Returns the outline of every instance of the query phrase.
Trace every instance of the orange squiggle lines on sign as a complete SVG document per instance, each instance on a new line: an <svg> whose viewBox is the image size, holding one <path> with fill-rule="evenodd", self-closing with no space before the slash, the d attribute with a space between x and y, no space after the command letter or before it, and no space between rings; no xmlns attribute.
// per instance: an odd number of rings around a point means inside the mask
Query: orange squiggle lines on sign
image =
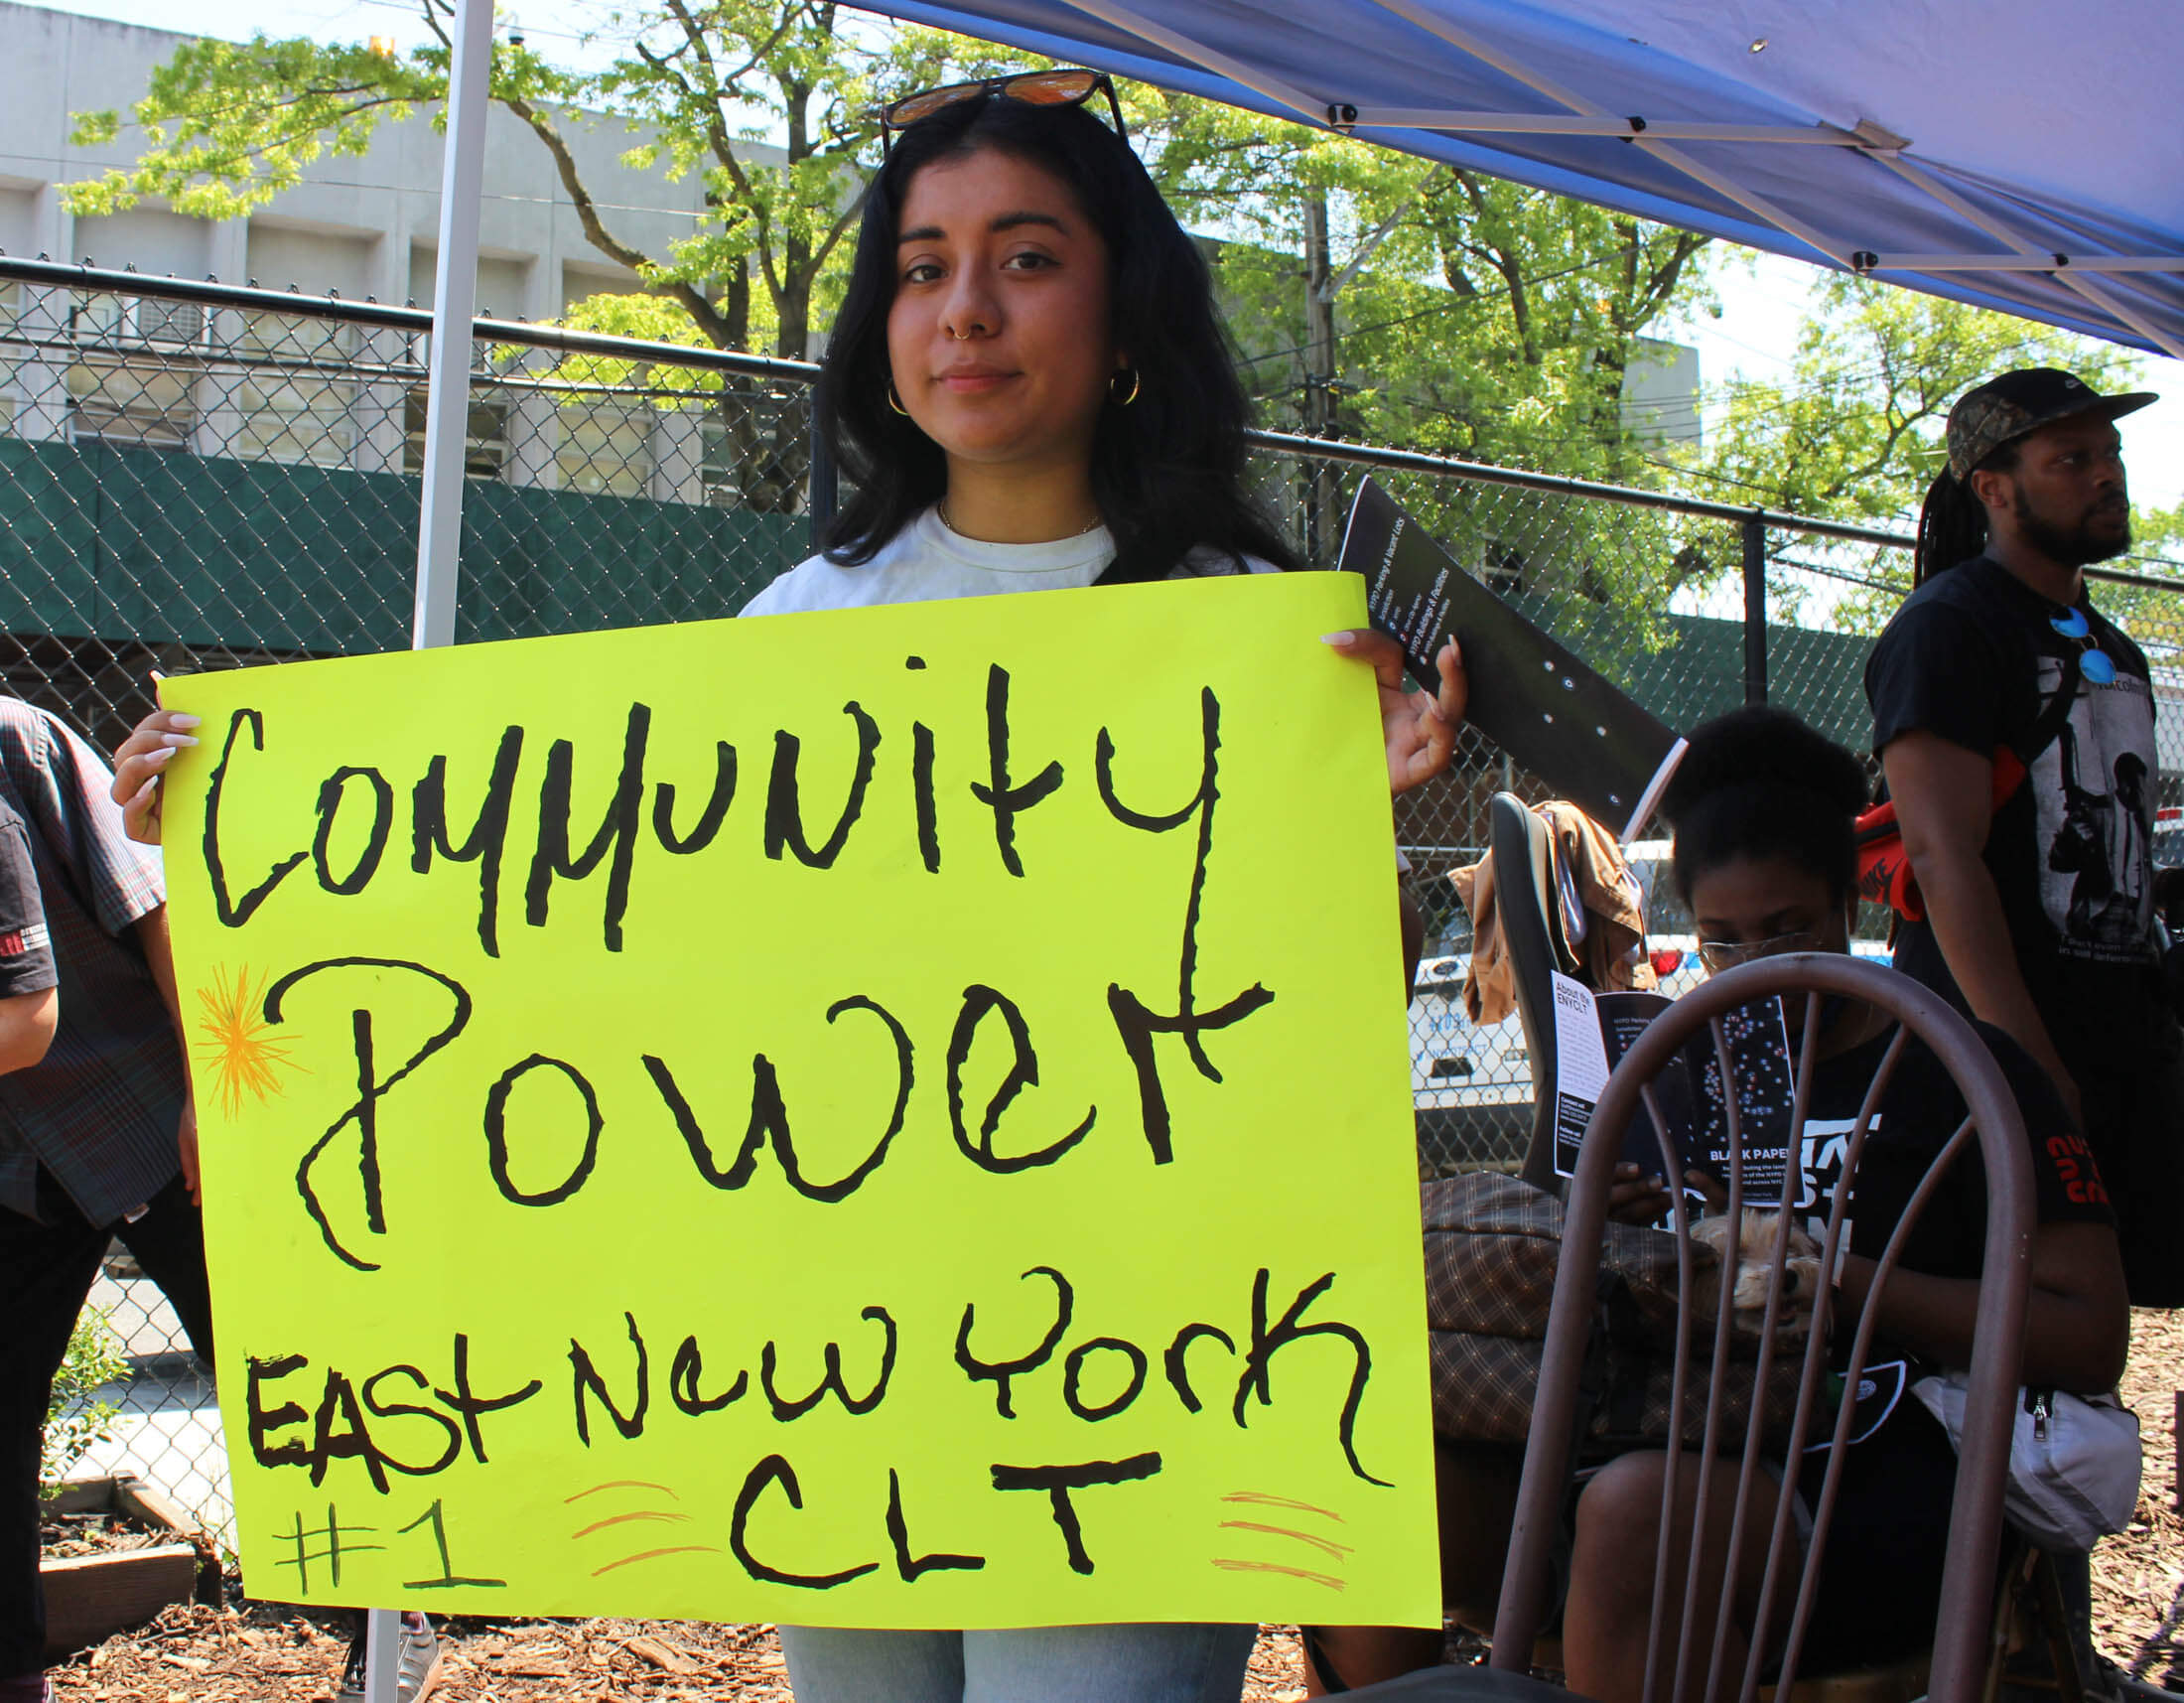
<svg viewBox="0 0 2184 1703"><path fill-rule="evenodd" d="M1354 1547L1302 1531L1244 1520L1225 1520L1219 1522L1219 1528L1260 1532L1293 1538L1313 1546L1339 1560L1354 1552Z"/></svg>
<svg viewBox="0 0 2184 1703"><path fill-rule="evenodd" d="M1224 1570L1273 1573L1296 1578L1339 1592L1346 1588L1346 1582L1324 1574L1278 1564L1226 1558L1213 1558L1213 1565Z"/></svg>
<svg viewBox="0 0 2184 1703"><path fill-rule="evenodd" d="M600 1520L575 1532L572 1538L581 1538L608 1527L633 1521L678 1522L689 1522L693 1516L683 1513L645 1510L626 1513Z"/></svg>
<svg viewBox="0 0 2184 1703"><path fill-rule="evenodd" d="M1332 1510L1288 1497L1263 1492L1241 1491L1224 1495L1219 1499L1229 1502L1276 1506L1316 1514L1343 1523L1345 1517Z"/></svg>
<svg viewBox="0 0 2184 1703"><path fill-rule="evenodd" d="M673 1499L679 1499L679 1494L667 1487L644 1481L612 1481L605 1482L565 1497L565 1505L605 1490L620 1489L643 1489L657 1490Z"/></svg>
<svg viewBox="0 0 2184 1703"><path fill-rule="evenodd" d="M643 1552L615 1560L593 1570L592 1576L598 1577L621 1567L648 1560L681 1553L721 1553L715 1546L697 1546L693 1545L662 1548Z"/></svg>

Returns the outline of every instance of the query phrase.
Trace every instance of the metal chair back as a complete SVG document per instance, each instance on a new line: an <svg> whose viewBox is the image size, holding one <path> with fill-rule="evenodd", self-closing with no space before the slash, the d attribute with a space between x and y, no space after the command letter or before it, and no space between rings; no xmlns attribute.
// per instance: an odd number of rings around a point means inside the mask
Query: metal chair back
<svg viewBox="0 0 2184 1703"><path fill-rule="evenodd" d="M1534 1415L1493 1641L1493 1666L1522 1671L1548 1610L1550 1552L1565 1505L1582 1373L1597 1305L1596 1278L1611 1176L1634 1112L1643 1103L1664 1124L1652 1084L1690 1038L1707 1031L1725 1082L1734 1080L1723 1015L1773 995L1804 1000L1788 1175L1798 1175L1825 997L1849 998L1881 1009L1899 1024L1851 1130L1821 1248L1820 1271L1831 1272L1849 1226L1844 1208L1870 1124L1909 1035L1925 1042L1957 1084L1970 1112L1916 1189L1877 1265L1872 1294L1882 1294L1906 1239L1949 1164L1974 1141L1984 1162L1987 1207L1977 1331L1928 1692L1935 1703L1977 1703L1982 1687L2029 1280L2035 1198L2021 1115L1999 1067L1971 1025L1930 991L1891 970L1842 954L1816 953L1763 958L1706 981L1648 1027L1613 1072L1586 1132L1571 1187ZM1753 1703L1774 1650L1781 1652L1776 1695L1789 1695L1808 1627L1853 1410L1847 1403L1837 1418L1807 1557L1801 1569L1789 1517L1803 1451L1826 1427L1820 1396L1831 1366L1826 1316L1834 1291L1823 1282L1802 1353L1798 1404L1780 1484L1761 1465L1759 1401L1743 1437L1722 1420L1723 1375L1709 1377L1703 1440L1697 1451L1668 1447L1645 1699ZM1743 1673L1725 1673L1718 1653L1733 1592L1719 1590L1720 1624L1693 1625L1706 1543L1670 1554L1679 1476L1691 1454L1699 1455L1696 1532L1705 1532L1712 1463L1742 1453L1727 1550L1718 1577L1733 1578L1761 1497L1777 1505L1761 1595L1763 1626L1789 1602L1788 1629L1773 1642L1755 1635ZM1669 1434L1686 1436L1684 1405L1693 1377L1693 1246L1680 1191L1674 1224L1682 1240L1676 1353L1682 1367ZM1776 1235L1757 1362L1735 1362L1734 1376L1766 1377L1783 1309L1787 1236ZM1727 1093L1730 1213L1744 1204L1737 1094ZM1878 1307L1868 1302L1852 1340L1843 1383L1853 1391L1868 1358ZM1729 1367L1730 1307L1722 1305L1712 1329L1712 1367ZM1686 1569L1681 1625L1663 1625L1672 1566Z"/></svg>

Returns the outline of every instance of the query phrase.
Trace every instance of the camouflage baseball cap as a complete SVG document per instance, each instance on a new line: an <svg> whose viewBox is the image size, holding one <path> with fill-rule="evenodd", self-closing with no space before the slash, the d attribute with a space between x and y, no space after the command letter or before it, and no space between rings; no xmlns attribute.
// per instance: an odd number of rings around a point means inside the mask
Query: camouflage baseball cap
<svg viewBox="0 0 2184 1703"><path fill-rule="evenodd" d="M2158 400L2155 393L2136 392L2103 397L2071 373L2055 368L2040 367L2007 372L1965 393L1952 408L1947 422L1947 444L1950 472L1961 482L1996 449L2057 420L2088 413L2113 420Z"/></svg>

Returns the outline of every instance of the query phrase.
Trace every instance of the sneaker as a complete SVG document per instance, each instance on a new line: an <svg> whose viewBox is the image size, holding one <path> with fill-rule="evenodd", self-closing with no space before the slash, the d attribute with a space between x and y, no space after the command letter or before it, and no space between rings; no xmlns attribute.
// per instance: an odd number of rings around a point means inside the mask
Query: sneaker
<svg viewBox="0 0 2184 1703"><path fill-rule="evenodd" d="M397 1681L395 1693L397 1703L421 1703L436 1685L441 1673L440 1644L428 1619L420 1614L405 1613L401 1616L397 1655ZM366 1684L366 1634L360 1626L351 1641L336 1703L364 1703L368 1696Z"/></svg>

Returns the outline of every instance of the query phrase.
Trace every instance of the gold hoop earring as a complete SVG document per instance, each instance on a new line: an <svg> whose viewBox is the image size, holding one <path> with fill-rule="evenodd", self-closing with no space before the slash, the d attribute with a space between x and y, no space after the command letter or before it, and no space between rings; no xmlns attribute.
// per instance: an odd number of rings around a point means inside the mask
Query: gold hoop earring
<svg viewBox="0 0 2184 1703"><path fill-rule="evenodd" d="M887 383L886 390L886 399L889 408L900 416L908 417L908 411L901 403L891 378Z"/></svg>
<svg viewBox="0 0 2184 1703"><path fill-rule="evenodd" d="M1141 376L1135 367L1120 369L1110 377L1110 397L1118 406L1126 407L1134 403L1140 394ZM1118 394L1115 384L1125 370L1129 373L1130 382L1127 394Z"/></svg>

